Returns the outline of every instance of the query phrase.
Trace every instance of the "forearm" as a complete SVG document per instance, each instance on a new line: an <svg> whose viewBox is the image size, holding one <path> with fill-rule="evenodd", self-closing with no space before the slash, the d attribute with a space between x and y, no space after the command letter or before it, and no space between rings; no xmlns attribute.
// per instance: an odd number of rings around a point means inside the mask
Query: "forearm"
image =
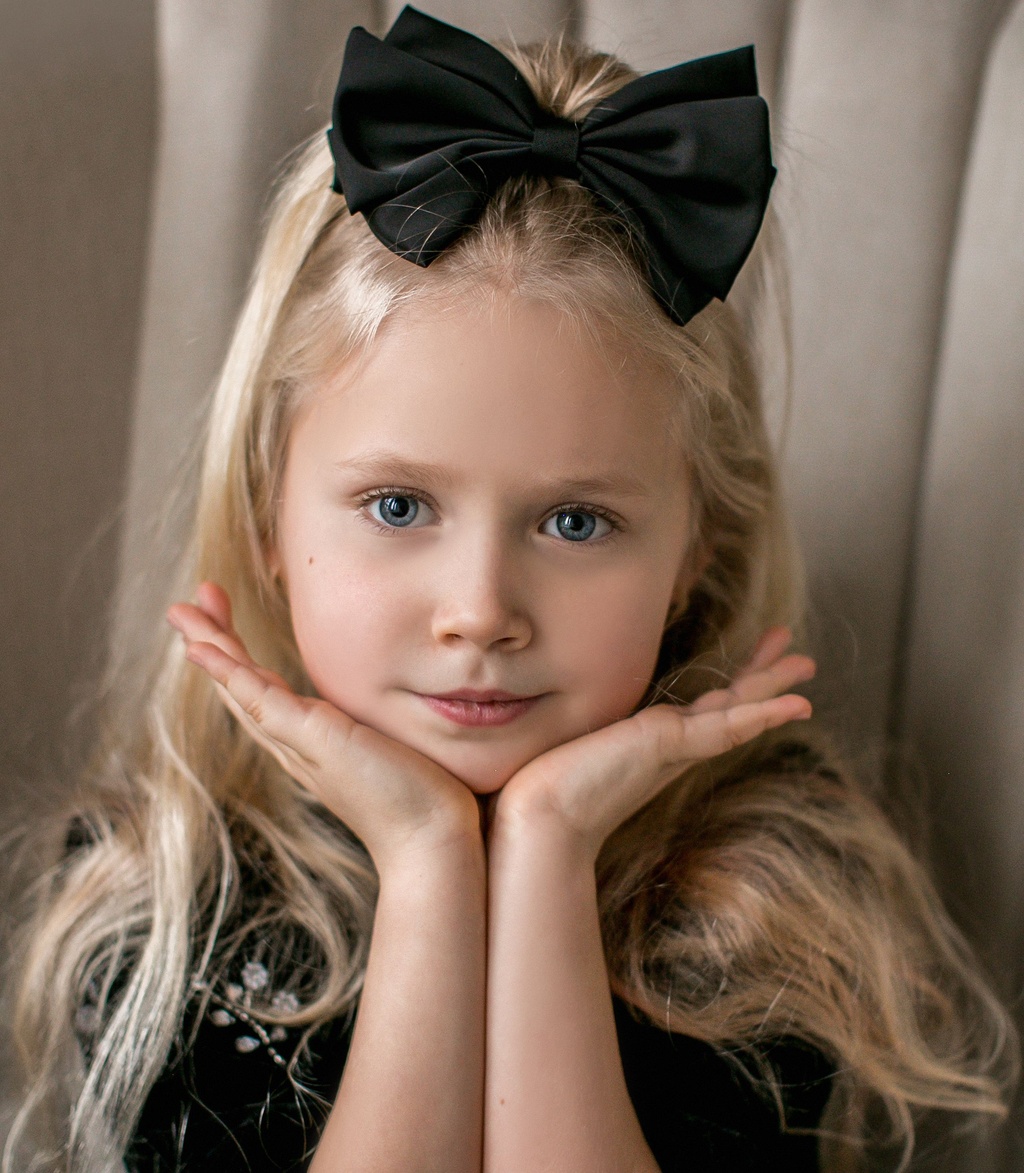
<svg viewBox="0 0 1024 1173"><path fill-rule="evenodd" d="M578 1170L588 1173L657 1173L657 1166L643 1136L626 1087L619 1054L609 985L600 932L593 862L555 831L498 822L492 834L489 856L489 921L484 1160L485 1173L519 1173L528 1168L560 1173Z"/></svg>
<svg viewBox="0 0 1024 1173"><path fill-rule="evenodd" d="M341 1085L309 1173L464 1173L479 1173L481 1159L484 1027L486 867L482 843L468 835L464 844L404 861L383 872L363 992Z"/></svg>

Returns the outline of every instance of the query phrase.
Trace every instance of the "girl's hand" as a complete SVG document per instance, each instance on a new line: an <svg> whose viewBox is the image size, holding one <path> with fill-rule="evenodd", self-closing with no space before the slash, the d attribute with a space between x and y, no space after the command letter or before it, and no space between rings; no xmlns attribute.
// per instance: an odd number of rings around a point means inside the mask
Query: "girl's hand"
<svg viewBox="0 0 1024 1173"><path fill-rule="evenodd" d="M567 833L594 859L607 836L694 762L716 756L788 721L810 717L811 702L786 690L813 677L816 663L806 655L784 655L793 637L786 627L773 627L764 633L749 662L726 688L709 691L687 707L655 704L597 731L551 749L525 765L509 780L495 801L492 826L509 828L525 821L535 825L538 820Z"/></svg>
<svg viewBox="0 0 1024 1173"><path fill-rule="evenodd" d="M267 750L291 776L313 794L364 842L379 871L394 857L425 846L432 849L467 834L480 836L479 811L474 795L461 781L420 753L353 719L325 700L302 697L293 692L281 676L253 662L232 625L230 601L225 591L213 583L200 584L196 605L181 603L171 606L166 618L185 637L187 658L208 673L225 705L258 744Z"/></svg>

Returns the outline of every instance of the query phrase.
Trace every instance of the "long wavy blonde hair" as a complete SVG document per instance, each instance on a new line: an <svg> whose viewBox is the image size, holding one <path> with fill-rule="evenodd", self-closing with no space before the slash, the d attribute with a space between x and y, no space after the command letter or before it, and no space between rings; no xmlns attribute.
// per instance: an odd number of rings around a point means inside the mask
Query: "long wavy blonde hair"
<svg viewBox="0 0 1024 1173"><path fill-rule="evenodd" d="M781 499L746 330L733 310L716 302L683 328L672 324L650 295L638 242L574 180L524 177L506 183L475 228L425 271L390 254L331 189L332 162L321 134L298 155L279 189L247 298L212 401L192 542L169 598L186 596L204 578L222 583L234 601L236 625L255 656L303 691L310 688L291 633L287 601L266 567L290 421L297 405L337 364L372 342L383 322L415 300L498 290L550 302L597 343L617 330L652 364L669 374L692 477L696 529L712 556L684 614L672 618L648 698L686 702L736 671L767 624L801 622L802 578ZM226 713L205 675L184 662L181 642L162 634L144 682L115 681L92 767L55 825L62 846L72 817L88 831L39 881L13 959L14 1031L24 1067L24 1095L4 1153L4 1173L23 1168L28 1148L38 1163L94 1173L119 1170L146 1096L166 1059L194 990L222 970L247 932L258 931L282 975L303 948L301 1010L265 1018L308 1028L353 1006L361 987L376 893L376 873L362 845L257 748ZM785 765L777 735L686 774L611 836L598 859L601 913L612 985L651 1020L732 1051L754 1051L762 1038L793 1035L821 1049L838 1071L828 1117L827 1164L837 1169L858 1149L870 1104L881 1105L908 1157L917 1112L930 1107L999 1115L1015 1056L1013 1031L919 865L853 777L820 745L800 769ZM636 74L611 57L559 41L506 49L543 105L575 120ZM268 881L266 894L237 930L240 867L255 866ZM87 1000L99 1023L87 1059L76 1041L74 1018Z"/></svg>

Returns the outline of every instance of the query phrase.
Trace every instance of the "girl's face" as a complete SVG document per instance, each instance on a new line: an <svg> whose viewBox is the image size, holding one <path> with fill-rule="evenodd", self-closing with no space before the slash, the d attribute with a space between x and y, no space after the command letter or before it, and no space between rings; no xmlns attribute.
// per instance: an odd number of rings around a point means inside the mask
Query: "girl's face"
<svg viewBox="0 0 1024 1173"><path fill-rule="evenodd" d="M503 313L472 305L409 308L389 323L359 363L350 364L299 408L289 439L272 566L286 584L299 653L318 692L352 717L431 757L481 795L496 791L524 764L548 749L630 714L650 683L670 603L684 600L695 574L689 543L691 508L686 466L652 375L639 371L624 348L608 347L606 355L572 337L557 309L510 297ZM488 699L495 691L524 700Z"/></svg>

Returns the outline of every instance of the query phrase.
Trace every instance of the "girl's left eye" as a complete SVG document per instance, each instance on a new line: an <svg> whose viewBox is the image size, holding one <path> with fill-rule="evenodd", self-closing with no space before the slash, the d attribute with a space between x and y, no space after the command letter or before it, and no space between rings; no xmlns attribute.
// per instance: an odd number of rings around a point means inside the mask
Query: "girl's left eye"
<svg viewBox="0 0 1024 1173"><path fill-rule="evenodd" d="M429 506L417 498L407 494L389 492L371 497L364 501L364 505L368 508L371 519L379 525L391 529L414 527L418 520L420 525L429 517Z"/></svg>
<svg viewBox="0 0 1024 1173"><path fill-rule="evenodd" d="M561 537L571 542L584 543L595 537L599 540L607 536L615 528L607 518L590 510L573 507L568 507L560 510L549 518L542 527L542 532Z"/></svg>

